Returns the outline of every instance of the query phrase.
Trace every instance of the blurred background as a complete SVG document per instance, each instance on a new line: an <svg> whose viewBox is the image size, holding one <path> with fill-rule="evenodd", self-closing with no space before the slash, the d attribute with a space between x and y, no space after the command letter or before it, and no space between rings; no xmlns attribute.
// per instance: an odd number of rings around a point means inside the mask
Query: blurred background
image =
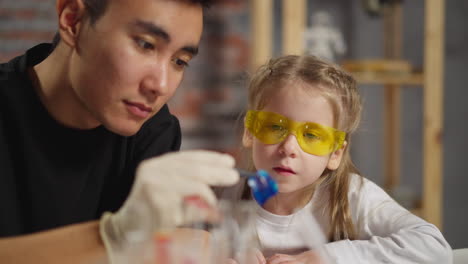
<svg viewBox="0 0 468 264"><path fill-rule="evenodd" d="M463 88L468 79L464 70L468 62L468 31L465 27L468 23L468 1L460 0L409 0L405 1L391 0L221 0L206 13L205 28L199 56L190 64L183 83L170 103L171 111L180 118L183 131L183 149L204 148L227 152L237 156L240 146L240 132L242 127L239 118L246 106L246 83L254 67L266 59L288 53L321 53L326 59L333 60L355 74L364 100L364 110L361 128L353 139L352 154L355 162L363 175L383 187L402 204L429 221L439 226L453 248L468 247L468 210L466 190L468 186L468 162L463 158L468 147L468 125L465 119L468 115L468 89ZM57 26L54 0L0 0L0 62L6 62L38 43L51 41Z"/></svg>

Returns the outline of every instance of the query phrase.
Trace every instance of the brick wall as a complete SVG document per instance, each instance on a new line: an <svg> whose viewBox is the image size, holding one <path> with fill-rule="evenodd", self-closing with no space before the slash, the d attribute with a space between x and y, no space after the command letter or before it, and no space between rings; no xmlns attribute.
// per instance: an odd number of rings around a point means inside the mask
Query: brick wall
<svg viewBox="0 0 468 264"><path fill-rule="evenodd" d="M27 49L39 43L50 41L53 37L56 29L55 0L0 0L0 61L6 61L22 53Z"/></svg>

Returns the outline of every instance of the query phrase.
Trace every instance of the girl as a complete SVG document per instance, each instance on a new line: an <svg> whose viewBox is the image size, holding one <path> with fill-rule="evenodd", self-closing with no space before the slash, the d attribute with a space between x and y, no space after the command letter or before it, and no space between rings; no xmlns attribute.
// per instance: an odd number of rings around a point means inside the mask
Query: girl
<svg viewBox="0 0 468 264"><path fill-rule="evenodd" d="M300 227L304 232L312 226L298 220L301 214L312 214L327 237L327 243L321 248L332 263L451 263L451 248L437 228L404 209L375 184L360 176L351 160L349 152L352 134L358 127L362 107L355 80L348 74L336 67L311 56L285 56L270 61L255 73L249 85L249 99L242 144L250 153L252 170L265 169L278 183L279 193L259 208L256 229L264 257L258 261L271 264L284 263L321 263L316 250L305 250L298 252L285 251L285 247L294 247L297 237L284 236L282 232L290 227Z"/></svg>

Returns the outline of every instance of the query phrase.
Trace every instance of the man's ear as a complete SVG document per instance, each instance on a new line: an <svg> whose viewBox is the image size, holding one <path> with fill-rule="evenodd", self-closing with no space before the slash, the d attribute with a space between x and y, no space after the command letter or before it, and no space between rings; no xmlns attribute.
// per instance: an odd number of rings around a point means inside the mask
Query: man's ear
<svg viewBox="0 0 468 264"><path fill-rule="evenodd" d="M247 130L249 129L244 128L244 131L242 141L244 147L247 148L251 148L253 144L253 135Z"/></svg>
<svg viewBox="0 0 468 264"><path fill-rule="evenodd" d="M344 141L342 147L333 152L330 157L328 162L327 167L330 170L336 170L339 166L340 164L348 142Z"/></svg>
<svg viewBox="0 0 468 264"><path fill-rule="evenodd" d="M57 12L59 25L59 32L61 41L63 41L68 45L72 47L76 46L76 40L79 33L80 27L82 25L85 12L85 6L82 0L57 0L56 5Z"/></svg>

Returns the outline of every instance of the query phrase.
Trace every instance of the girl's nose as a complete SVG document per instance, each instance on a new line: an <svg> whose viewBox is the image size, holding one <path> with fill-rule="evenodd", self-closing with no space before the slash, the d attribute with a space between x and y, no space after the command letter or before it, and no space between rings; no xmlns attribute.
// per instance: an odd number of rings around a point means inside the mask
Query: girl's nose
<svg viewBox="0 0 468 264"><path fill-rule="evenodd" d="M300 151L300 147L296 138L293 134L289 134L284 141L280 143L279 149L279 153L286 156L294 158L297 157L298 151Z"/></svg>

